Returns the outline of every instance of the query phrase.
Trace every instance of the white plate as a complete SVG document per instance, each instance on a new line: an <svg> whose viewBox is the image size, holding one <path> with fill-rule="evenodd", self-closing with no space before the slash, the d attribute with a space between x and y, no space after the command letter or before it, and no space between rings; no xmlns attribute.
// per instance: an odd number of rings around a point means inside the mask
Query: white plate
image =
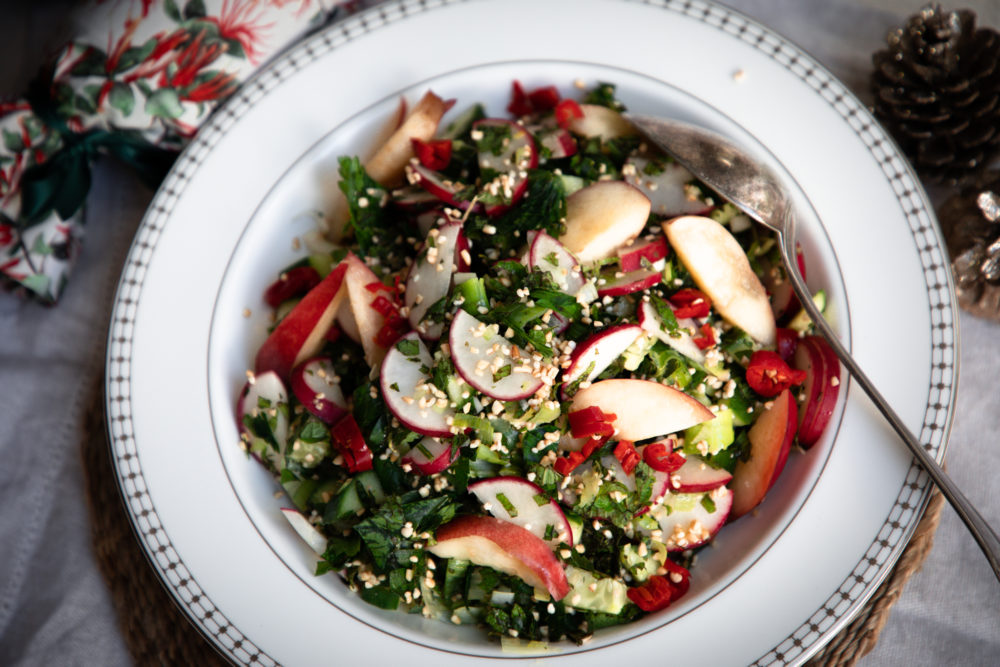
<svg viewBox="0 0 1000 667"><path fill-rule="evenodd" d="M378 664L401 659L424 666L534 658L504 654L470 630L371 608L345 590L334 576L312 577L315 559L284 522L269 474L240 451L233 411L235 396L268 324L261 293L281 267L304 252L292 242L312 225L308 212L325 207L338 155L358 151L402 93L412 100L428 87L465 105L479 100L501 114L514 77L529 86L554 83L571 95L574 81L611 81L631 110L690 119L734 137L782 173L799 209L812 286L829 290L835 322L864 367L913 431L943 460L957 380L957 322L943 244L926 195L890 140L840 82L789 42L729 9L702 2L567 1L538 3L527 0L447 2L401 0L385 4L314 35L252 80L203 128L165 181L139 229L119 286L109 334L106 398L111 447L121 489L140 541L171 594L207 638L235 663ZM559 645L550 650L552 662L588 664L666 654L679 664L795 664L815 653L856 612L890 570L915 527L928 496L928 482L863 396L846 384L835 420L822 441L807 453L797 453L758 513L727 527L694 569L692 589L680 604L635 624L602 632L582 647Z"/></svg>

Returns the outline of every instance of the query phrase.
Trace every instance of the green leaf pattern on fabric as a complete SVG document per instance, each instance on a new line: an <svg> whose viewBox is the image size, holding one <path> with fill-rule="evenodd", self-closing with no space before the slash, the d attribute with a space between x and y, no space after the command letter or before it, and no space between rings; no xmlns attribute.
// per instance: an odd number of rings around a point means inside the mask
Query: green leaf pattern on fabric
<svg viewBox="0 0 1000 667"><path fill-rule="evenodd" d="M56 200L49 194L44 208L29 207L36 213L30 223L21 216L24 199L19 188L26 174L49 161L71 136L96 131L115 134L124 130L153 146L181 149L214 110L262 63L326 19L346 11L336 0L295 0L261 3L244 0L165 0L161 3L104 2L88 0L78 9L84 36L65 45L42 80L52 108L34 111L26 101L0 102L0 278L18 285L43 301L56 302L66 281L82 235L78 211L50 209ZM92 152L83 159L62 160L58 169L49 169L47 174L57 173L60 182L83 186L82 195L62 199L82 202L90 182L88 173L66 174L67 168L89 171ZM116 149L115 140L100 142L98 153ZM61 186L54 183L35 192L49 192ZM147 154L141 150L132 151L139 159Z"/></svg>

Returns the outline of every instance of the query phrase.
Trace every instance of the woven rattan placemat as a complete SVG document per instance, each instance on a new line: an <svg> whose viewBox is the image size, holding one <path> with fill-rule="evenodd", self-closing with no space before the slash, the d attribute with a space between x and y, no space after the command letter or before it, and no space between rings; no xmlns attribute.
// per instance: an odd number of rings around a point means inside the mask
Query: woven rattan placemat
<svg viewBox="0 0 1000 667"><path fill-rule="evenodd" d="M205 667L228 664L177 607L148 562L133 532L119 493L104 429L103 408L100 391L91 411L82 452L91 511L93 544L99 566L110 590L125 641L137 665L197 665ZM875 646L892 608L910 577L919 570L931 548L943 501L936 489L912 539L891 573L853 621L846 626L808 665L851 666Z"/></svg>

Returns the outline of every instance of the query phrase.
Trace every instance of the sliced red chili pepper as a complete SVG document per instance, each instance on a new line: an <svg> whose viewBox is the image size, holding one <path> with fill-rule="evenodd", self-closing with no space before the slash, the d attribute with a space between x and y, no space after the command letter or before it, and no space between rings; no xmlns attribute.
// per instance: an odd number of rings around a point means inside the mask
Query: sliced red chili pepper
<svg viewBox="0 0 1000 667"><path fill-rule="evenodd" d="M327 331L325 335L325 340L331 343L336 342L339 338L342 332L340 328L336 326L331 326Z"/></svg>
<svg viewBox="0 0 1000 667"><path fill-rule="evenodd" d="M644 611L651 612L663 609L670 605L674 598L673 588L667 578L660 575L652 575L640 586L628 588L627 597Z"/></svg>
<svg viewBox="0 0 1000 667"><path fill-rule="evenodd" d="M788 328L778 328L776 331L776 350L778 354L786 363L790 363L795 353L798 343L798 334L795 330Z"/></svg>
<svg viewBox="0 0 1000 667"><path fill-rule="evenodd" d="M563 99L555 107L554 111L556 120L559 127L566 129L572 120L583 118L583 112L581 107L576 101L569 99Z"/></svg>
<svg viewBox="0 0 1000 667"><path fill-rule="evenodd" d="M585 459L589 457L594 451L604 445L608 440L610 436L604 436L600 437L592 437L584 444L580 451Z"/></svg>
<svg viewBox="0 0 1000 667"><path fill-rule="evenodd" d="M593 452L607 442L608 437L594 437L589 439L583 446L580 451L572 452L563 457L557 459L553 465L553 467L556 471L565 476L572 472L575 468L585 461Z"/></svg>
<svg viewBox="0 0 1000 667"><path fill-rule="evenodd" d="M389 317L396 314L397 310L395 304L383 295L379 295L370 304L371 308L380 314L384 317Z"/></svg>
<svg viewBox="0 0 1000 667"><path fill-rule="evenodd" d="M692 288L686 288L679 290L668 299L670 303L674 308L674 315L678 318L695 318L704 317L708 315L711 309L711 301L704 293L699 290Z"/></svg>
<svg viewBox="0 0 1000 667"><path fill-rule="evenodd" d="M714 330L710 324L706 322L699 329L702 335L694 338L692 340L698 348L704 350L716 344L716 340Z"/></svg>
<svg viewBox="0 0 1000 667"><path fill-rule="evenodd" d="M446 168L450 161L452 150L452 144L450 140L444 139L440 140L424 141L417 138L412 138L411 141L415 154L423 166L433 170L440 170Z"/></svg>
<svg viewBox="0 0 1000 667"><path fill-rule="evenodd" d="M354 473L372 469L372 454L366 443L358 425L351 414L347 414L333 425L330 430L332 443L342 456L349 471Z"/></svg>
<svg viewBox="0 0 1000 667"><path fill-rule="evenodd" d="M640 456L632 442L623 440L618 443L613 451L614 455L622 465L622 468L626 474L631 474L640 461Z"/></svg>
<svg viewBox="0 0 1000 667"><path fill-rule="evenodd" d="M612 413L604 413L597 405L568 413L569 424L572 436L579 438L595 436L609 436L614 434L613 422L618 417Z"/></svg>
<svg viewBox="0 0 1000 667"><path fill-rule="evenodd" d="M568 475L587 458L580 452L571 452L565 456L558 458L553 465L553 468L560 474L564 476Z"/></svg>
<svg viewBox="0 0 1000 667"><path fill-rule="evenodd" d="M527 94L529 103L534 111L546 111L555 108L560 100L560 95L556 86L546 86L534 90Z"/></svg>
<svg viewBox="0 0 1000 667"><path fill-rule="evenodd" d="M678 452L676 452L664 442L656 442L646 446L643 452L643 459L645 463L655 470L662 472L671 473L675 472L681 468L685 462L685 457Z"/></svg>
<svg viewBox="0 0 1000 667"><path fill-rule="evenodd" d="M678 564L672 561L668 557L662 566L668 571L666 577L674 590L673 596L673 600L676 600L684 595L688 591L690 583L690 574L689 570Z"/></svg>
<svg viewBox="0 0 1000 667"><path fill-rule="evenodd" d="M766 350L759 350L752 355L746 370L746 380L750 387L757 393L765 397L771 397L776 396L789 387L800 384L805 381L807 375L805 371L790 368L777 352Z"/></svg>
<svg viewBox="0 0 1000 667"><path fill-rule="evenodd" d="M512 86L511 100L507 107L508 112L516 116L521 116L529 114L533 111L530 101L518 80L514 80Z"/></svg>
<svg viewBox="0 0 1000 667"><path fill-rule="evenodd" d="M376 344L383 348L387 349L400 337L408 330L409 325L407 320L397 315L392 315L384 320L385 321L375 337Z"/></svg>
<svg viewBox="0 0 1000 667"><path fill-rule="evenodd" d="M305 294L321 281L319 273L310 266L299 266L282 273L278 280L271 284L266 290L264 296L265 301L271 308L276 308L285 301Z"/></svg>
<svg viewBox="0 0 1000 667"><path fill-rule="evenodd" d="M370 292L375 293L379 291L393 292L393 287L387 285L381 282L376 280L369 283L365 285L365 289Z"/></svg>

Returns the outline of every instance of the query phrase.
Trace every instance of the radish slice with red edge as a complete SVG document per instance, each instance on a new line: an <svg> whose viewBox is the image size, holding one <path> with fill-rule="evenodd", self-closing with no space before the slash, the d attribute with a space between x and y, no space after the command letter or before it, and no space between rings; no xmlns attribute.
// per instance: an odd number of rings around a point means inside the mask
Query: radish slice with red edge
<svg viewBox="0 0 1000 667"><path fill-rule="evenodd" d="M643 329L683 355L700 364L704 364L706 359L705 352L695 343L690 331L695 331L697 326L695 321L687 318L678 320L678 326L676 332L669 332L664 329L663 322L652 303L643 301L639 309L639 324Z"/></svg>
<svg viewBox="0 0 1000 667"><path fill-rule="evenodd" d="M523 478L512 476L505 476L481 480L468 484L468 490L476 496L487 511L496 517L520 526L540 538L553 548L563 542L570 546L574 544L570 524L558 503L548 497L541 487Z"/></svg>
<svg viewBox="0 0 1000 667"><path fill-rule="evenodd" d="M546 271L560 290L567 294L574 295L582 288L586 281L578 260L566 247L555 238L543 231L535 234L530 244L527 260L528 266L533 269Z"/></svg>
<svg viewBox="0 0 1000 667"><path fill-rule="evenodd" d="M516 346L500 334L498 325L482 323L462 309L456 312L451 325L449 339L451 353L456 369L463 379L480 392L497 400L508 401L525 399L531 396L543 386L542 380L529 372L517 369L524 364L512 356Z"/></svg>
<svg viewBox="0 0 1000 667"><path fill-rule="evenodd" d="M443 441L437 438L425 437L411 448L402 458L402 462L412 465L423 475L432 475L446 470L459 454L458 449L449 441Z"/></svg>
<svg viewBox="0 0 1000 667"><path fill-rule="evenodd" d="M540 145L543 149L547 150L549 159L562 159L576 154L578 150L576 141L568 130L560 127L553 128L544 128L539 130L536 134Z"/></svg>
<svg viewBox="0 0 1000 667"><path fill-rule="evenodd" d="M535 168L538 163L538 152L531 134L522 126L512 121L504 119L485 119L474 122L471 136L477 143L479 165L481 172L497 174L490 182L484 185L484 190L492 197L485 207L487 215L494 216L504 212L520 200L527 188L527 170ZM499 150L495 150L497 142L493 140L496 133L502 133L506 135L500 143Z"/></svg>
<svg viewBox="0 0 1000 667"><path fill-rule="evenodd" d="M317 555L322 556L326 551L328 542L327 538L314 526L309 521L303 514L296 509L292 508L281 508L281 512L295 531L303 540Z"/></svg>
<svg viewBox="0 0 1000 667"><path fill-rule="evenodd" d="M292 392L307 410L326 423L332 423L347 413L347 407L332 360L327 357L314 357L294 368L291 374L290 381Z"/></svg>
<svg viewBox="0 0 1000 667"><path fill-rule="evenodd" d="M688 455L687 460L670 478L670 485L673 490L682 493L706 492L727 485L733 476L725 469L713 467L701 458L694 455Z"/></svg>
<svg viewBox="0 0 1000 667"><path fill-rule="evenodd" d="M662 532L662 540L666 544L668 552L675 553L695 548L708 542L717 534L728 518L733 504L733 492L726 487L720 487L705 494L698 494L702 498L690 498L691 494L668 494L663 504L653 509L651 514L657 521Z"/></svg>
<svg viewBox="0 0 1000 667"><path fill-rule="evenodd" d="M669 253L669 247L663 235L654 235L630 242L618 249L618 254L620 270L627 273L645 268L643 260L648 261L654 271L663 271L665 264L665 259Z"/></svg>
<svg viewBox="0 0 1000 667"><path fill-rule="evenodd" d="M447 420L454 417L454 411L449 407L439 408L436 404L437 398L429 375L433 360L426 346L416 332L410 332L399 339L388 351L382 363L380 374L380 385L385 403L389 409L403 425L411 430L424 435L443 437L452 436Z"/></svg>
<svg viewBox="0 0 1000 667"><path fill-rule="evenodd" d="M416 259L409 272L407 279L404 299L410 325L426 339L438 339L444 330L444 324L435 322L423 322L424 317L430 307L448 294L456 264L456 253L462 234L462 226L460 222L449 222L439 227L430 228L423 248L417 255Z"/></svg>
<svg viewBox="0 0 1000 667"><path fill-rule="evenodd" d="M578 383L591 381L606 369L617 359L643 334L643 329L637 324L620 324L593 334L576 346L571 357L570 363L563 375L563 398L566 398L565 388Z"/></svg>
<svg viewBox="0 0 1000 667"><path fill-rule="evenodd" d="M629 157L624 166L622 172L625 181L636 187L650 199L652 213L665 218L693 214L704 214L711 210L712 204L701 198L690 196L685 186L694 180L693 175L683 167L675 162L640 154Z"/></svg>
<svg viewBox="0 0 1000 667"><path fill-rule="evenodd" d="M801 446L808 449L820 438L833 414L839 393L840 375L840 361L824 338L813 336L809 336L800 340L793 358L793 367L806 371L806 378L802 387L803 402L799 411L798 439Z"/></svg>
<svg viewBox="0 0 1000 667"><path fill-rule="evenodd" d="M626 273L619 271L602 273L597 282L597 292L600 297L608 296L615 297L642 291L650 288L660 283L662 279L662 272L654 270L640 269Z"/></svg>
<svg viewBox="0 0 1000 667"><path fill-rule="evenodd" d="M289 426L287 409L288 401L288 393L284 384L275 371L267 371L251 377L243 388L238 404L238 418L241 432L249 436L253 436L245 424L245 417L257 418L264 411L272 435L279 450L283 450L288 438Z"/></svg>
<svg viewBox="0 0 1000 667"><path fill-rule="evenodd" d="M450 206L464 210L470 207L470 202L460 198L460 194L466 189L466 185L449 180L439 173L418 163L409 163L406 167L406 176L409 183L417 185L425 190L442 202Z"/></svg>

